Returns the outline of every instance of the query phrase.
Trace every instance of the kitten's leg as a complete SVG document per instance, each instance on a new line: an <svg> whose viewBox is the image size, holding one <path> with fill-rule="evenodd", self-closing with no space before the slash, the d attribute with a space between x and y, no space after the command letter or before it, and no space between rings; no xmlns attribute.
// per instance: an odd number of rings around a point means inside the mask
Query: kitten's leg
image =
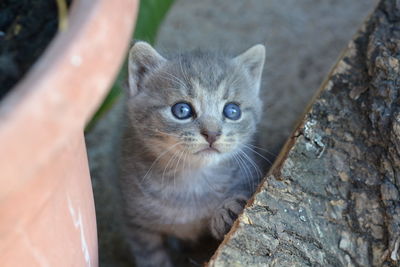
<svg viewBox="0 0 400 267"><path fill-rule="evenodd" d="M219 239L223 239L225 234L229 231L233 223L242 211L247 201L247 197L243 195L232 197L225 200L218 209L216 209L210 221L210 227L211 233L215 238Z"/></svg>
<svg viewBox="0 0 400 267"><path fill-rule="evenodd" d="M173 266L170 258L164 245L163 235L153 232L149 231L139 227L139 228L130 227L129 233L129 243L132 250L135 261L137 267L171 267Z"/></svg>

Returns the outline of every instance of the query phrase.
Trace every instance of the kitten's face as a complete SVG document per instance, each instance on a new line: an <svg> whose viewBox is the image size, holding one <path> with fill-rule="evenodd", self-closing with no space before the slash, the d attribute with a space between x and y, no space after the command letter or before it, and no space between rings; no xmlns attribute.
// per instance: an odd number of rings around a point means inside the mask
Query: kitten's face
<svg viewBox="0 0 400 267"><path fill-rule="evenodd" d="M247 144L254 134L261 110L261 102L258 96L258 92L264 57L264 47L256 46L236 58L231 58L199 52L180 56L170 60L166 60L147 44L140 42L131 49L129 77L130 95L128 105L131 121L142 136L145 136L146 143L150 149L159 154L169 151L171 156L177 157L197 165L215 163L224 158L231 157Z"/></svg>

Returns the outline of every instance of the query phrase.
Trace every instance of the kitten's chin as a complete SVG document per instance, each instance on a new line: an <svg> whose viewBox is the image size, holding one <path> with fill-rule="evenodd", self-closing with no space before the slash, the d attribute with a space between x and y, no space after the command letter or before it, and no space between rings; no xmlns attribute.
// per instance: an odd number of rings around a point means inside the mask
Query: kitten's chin
<svg viewBox="0 0 400 267"><path fill-rule="evenodd" d="M204 153L201 155L197 155L193 160L198 167L202 167L211 166L218 164L221 160L221 157L216 153L210 153L208 154Z"/></svg>
<svg viewBox="0 0 400 267"><path fill-rule="evenodd" d="M217 149L212 147L209 147L202 149L194 153L195 155L208 156L206 155L220 154L220 151Z"/></svg>
<svg viewBox="0 0 400 267"><path fill-rule="evenodd" d="M210 166L219 164L220 162L230 158L230 154L229 152L221 151L215 148L204 148L192 154L191 163L199 167Z"/></svg>

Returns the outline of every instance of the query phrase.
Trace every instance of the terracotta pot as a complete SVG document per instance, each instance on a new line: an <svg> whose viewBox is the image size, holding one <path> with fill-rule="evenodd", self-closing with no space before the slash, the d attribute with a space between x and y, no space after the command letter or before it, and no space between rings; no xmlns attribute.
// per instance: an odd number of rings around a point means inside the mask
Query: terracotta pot
<svg viewBox="0 0 400 267"><path fill-rule="evenodd" d="M0 262L0 266L58 266L98 266L96 221L92 191L83 134L85 124L101 102L117 72L127 48L136 16L137 0L100 1L76 0L71 9L68 29L56 36L44 54L29 72L0 104L0 112Z"/></svg>

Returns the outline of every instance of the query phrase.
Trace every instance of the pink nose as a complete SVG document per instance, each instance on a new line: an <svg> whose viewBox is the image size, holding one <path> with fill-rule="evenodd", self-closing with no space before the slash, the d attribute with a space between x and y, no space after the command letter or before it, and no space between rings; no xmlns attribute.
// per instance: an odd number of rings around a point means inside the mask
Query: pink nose
<svg viewBox="0 0 400 267"><path fill-rule="evenodd" d="M221 131L215 132L206 130L202 130L201 133L210 145L210 146L218 139L221 134Z"/></svg>

